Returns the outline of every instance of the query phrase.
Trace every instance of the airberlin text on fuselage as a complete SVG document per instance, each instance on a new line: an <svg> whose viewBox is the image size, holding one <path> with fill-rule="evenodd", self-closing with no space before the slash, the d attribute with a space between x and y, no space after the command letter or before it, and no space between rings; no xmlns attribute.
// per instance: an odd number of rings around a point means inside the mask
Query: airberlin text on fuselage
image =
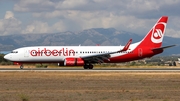
<svg viewBox="0 0 180 101"><path fill-rule="evenodd" d="M34 50L30 50L30 55L33 56L75 56L75 51L72 49L69 50L68 48L56 49L51 50L49 49L44 48L42 49L38 48L37 50L33 49Z"/></svg>

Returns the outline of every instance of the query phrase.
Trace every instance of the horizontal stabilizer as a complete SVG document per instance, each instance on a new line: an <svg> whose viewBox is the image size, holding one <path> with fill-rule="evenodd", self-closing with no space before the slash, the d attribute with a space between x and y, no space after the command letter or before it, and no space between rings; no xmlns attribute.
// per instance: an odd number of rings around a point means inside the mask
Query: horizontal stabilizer
<svg viewBox="0 0 180 101"><path fill-rule="evenodd" d="M164 50L164 49L176 46L177 45L169 45L171 46L166 46L158 48L154 48L152 49L153 51L156 50Z"/></svg>

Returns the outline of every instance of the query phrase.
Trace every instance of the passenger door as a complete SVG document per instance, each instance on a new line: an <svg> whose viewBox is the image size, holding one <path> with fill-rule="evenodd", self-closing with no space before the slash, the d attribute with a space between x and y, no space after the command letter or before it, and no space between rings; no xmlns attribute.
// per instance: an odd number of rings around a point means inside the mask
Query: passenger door
<svg viewBox="0 0 180 101"><path fill-rule="evenodd" d="M29 51L30 50L26 49L24 51L24 57L29 57Z"/></svg>

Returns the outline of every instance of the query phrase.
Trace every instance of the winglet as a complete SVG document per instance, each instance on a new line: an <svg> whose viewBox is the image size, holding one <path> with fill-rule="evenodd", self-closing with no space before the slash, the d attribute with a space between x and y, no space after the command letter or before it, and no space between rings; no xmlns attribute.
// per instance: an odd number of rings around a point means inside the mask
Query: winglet
<svg viewBox="0 0 180 101"><path fill-rule="evenodd" d="M128 50L129 47L132 41L132 39L130 39L127 44L126 44L122 50L118 51L119 52L125 51Z"/></svg>

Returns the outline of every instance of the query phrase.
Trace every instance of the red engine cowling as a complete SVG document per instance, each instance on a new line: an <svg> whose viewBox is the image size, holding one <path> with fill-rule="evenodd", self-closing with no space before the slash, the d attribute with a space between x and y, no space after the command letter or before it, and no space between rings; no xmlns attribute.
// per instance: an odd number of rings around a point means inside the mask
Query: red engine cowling
<svg viewBox="0 0 180 101"><path fill-rule="evenodd" d="M83 66L84 64L84 60L81 58L66 58L64 61L64 66Z"/></svg>

